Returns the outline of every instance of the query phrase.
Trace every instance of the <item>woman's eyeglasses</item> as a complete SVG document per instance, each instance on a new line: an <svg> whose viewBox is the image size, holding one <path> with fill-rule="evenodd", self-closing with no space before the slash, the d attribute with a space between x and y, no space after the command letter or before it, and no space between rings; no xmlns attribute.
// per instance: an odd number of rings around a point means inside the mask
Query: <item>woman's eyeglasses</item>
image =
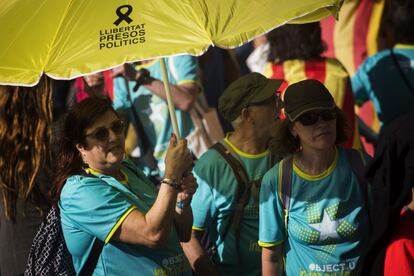
<svg viewBox="0 0 414 276"><path fill-rule="evenodd" d="M121 120L117 120L112 123L109 127L109 128L104 127L100 127L96 129L91 133L84 136L86 137L90 136L99 141L103 142L108 140L109 136L109 130L113 130L112 131L115 135L119 135L123 133L124 129L124 122Z"/></svg>
<svg viewBox="0 0 414 276"><path fill-rule="evenodd" d="M310 126L313 125L318 122L320 116L324 122L325 121L329 121L333 120L337 118L337 111L333 110L323 110L325 111L317 112L309 112L304 114L300 116L299 117L296 121L299 121L302 125L306 126Z"/></svg>

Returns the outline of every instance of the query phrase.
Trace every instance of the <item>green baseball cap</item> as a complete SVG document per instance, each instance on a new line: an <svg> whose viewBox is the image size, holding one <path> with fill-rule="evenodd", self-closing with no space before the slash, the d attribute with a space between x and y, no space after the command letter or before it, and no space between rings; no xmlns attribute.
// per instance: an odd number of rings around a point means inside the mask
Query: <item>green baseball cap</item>
<svg viewBox="0 0 414 276"><path fill-rule="evenodd" d="M269 79L258 73L255 72L244 75L229 85L221 96L219 100L218 108L223 117L229 122L234 121L240 114L242 109L250 105L264 102L276 94L277 90L283 82L283 80L275 79Z"/></svg>
<svg viewBox="0 0 414 276"><path fill-rule="evenodd" d="M334 109L336 105L332 96L328 89L320 82L317 80L312 79L308 79L289 85L284 94L283 101L281 105L290 121L294 121L301 115L307 112L314 110L329 110Z"/></svg>

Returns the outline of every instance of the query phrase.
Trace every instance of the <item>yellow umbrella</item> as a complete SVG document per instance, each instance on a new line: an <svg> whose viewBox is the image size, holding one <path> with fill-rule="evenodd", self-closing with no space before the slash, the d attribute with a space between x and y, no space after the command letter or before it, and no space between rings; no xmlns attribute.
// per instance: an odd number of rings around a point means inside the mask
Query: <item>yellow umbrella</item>
<svg viewBox="0 0 414 276"><path fill-rule="evenodd" d="M200 55L211 45L227 48L236 47L280 25L287 23L303 23L319 20L331 14L336 14L343 0L122 0L9 0L0 2L0 84L13 85L35 85L44 72L54 79L69 79L90 73L105 70L124 63L146 59L181 54Z"/></svg>

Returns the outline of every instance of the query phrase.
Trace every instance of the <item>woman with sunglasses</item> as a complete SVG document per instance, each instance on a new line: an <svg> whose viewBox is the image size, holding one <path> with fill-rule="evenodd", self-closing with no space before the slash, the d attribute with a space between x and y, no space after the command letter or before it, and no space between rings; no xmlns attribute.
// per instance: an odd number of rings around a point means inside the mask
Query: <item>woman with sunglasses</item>
<svg viewBox="0 0 414 276"><path fill-rule="evenodd" d="M159 190L129 161L124 159L124 125L108 99L91 97L77 104L69 111L62 128L59 146L57 152L57 167L52 195L59 206L64 237L78 274L85 265L96 238L105 242L94 271L94 275L191 275L191 270L180 246L180 241L188 241L191 235L192 215L190 204L191 198L197 187L196 182L190 172L192 168L192 159L185 140L178 140L172 135L166 157L166 171Z"/></svg>
<svg viewBox="0 0 414 276"><path fill-rule="evenodd" d="M346 139L347 128L344 114L336 105L329 91L319 81L309 79L290 85L285 92L282 104L287 118L281 122L277 135L275 147L279 153L288 156L269 171L263 178L260 194L260 226L259 243L262 247L262 263L263 275L321 275L358 275L357 266L369 234L369 224L366 206L366 191L353 170L349 158L351 151L363 169L366 156L353 150L345 150L340 146Z"/></svg>

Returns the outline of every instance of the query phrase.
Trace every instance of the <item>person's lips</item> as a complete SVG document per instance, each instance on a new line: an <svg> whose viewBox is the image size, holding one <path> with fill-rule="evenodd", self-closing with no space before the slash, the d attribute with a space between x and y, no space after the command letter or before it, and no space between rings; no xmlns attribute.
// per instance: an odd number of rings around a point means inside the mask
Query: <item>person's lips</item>
<svg viewBox="0 0 414 276"><path fill-rule="evenodd" d="M316 137L320 137L329 136L331 135L331 132L322 132L317 134L316 133Z"/></svg>

